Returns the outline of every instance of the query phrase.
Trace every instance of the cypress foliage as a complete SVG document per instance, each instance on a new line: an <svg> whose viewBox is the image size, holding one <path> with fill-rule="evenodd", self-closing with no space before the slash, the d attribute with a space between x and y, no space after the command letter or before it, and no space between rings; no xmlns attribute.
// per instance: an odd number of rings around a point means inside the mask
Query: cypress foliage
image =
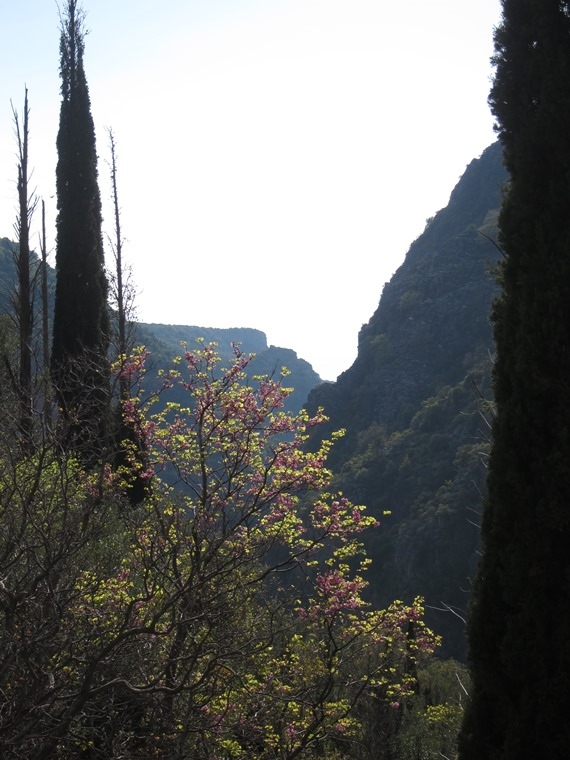
<svg viewBox="0 0 570 760"><path fill-rule="evenodd" d="M51 367L54 388L67 425L68 445L86 452L88 457L97 456L105 440L105 422L109 400L109 383L107 361L109 334L106 281L101 227L101 203L98 183L95 135L84 65L84 15L76 0L67 0L61 23L60 56L61 91L62 97L58 137L57 192L58 208L56 262L56 286Z"/></svg>
<svg viewBox="0 0 570 760"><path fill-rule="evenodd" d="M496 414L488 478L488 496L482 523L483 550L471 613L469 634L473 684L472 697L460 738L461 760L515 760L569 757L570 733L566 703L570 681L570 111L570 3L557 0L503 0L503 20L495 34L496 72L490 98L510 177L500 216L500 243L505 255L502 270L502 293L492 312L497 351L494 379Z"/></svg>

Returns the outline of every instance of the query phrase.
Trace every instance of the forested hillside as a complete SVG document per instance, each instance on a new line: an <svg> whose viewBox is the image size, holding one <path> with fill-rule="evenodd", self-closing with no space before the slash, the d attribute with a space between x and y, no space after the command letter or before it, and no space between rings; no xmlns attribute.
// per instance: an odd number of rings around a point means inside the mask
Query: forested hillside
<svg viewBox="0 0 570 760"><path fill-rule="evenodd" d="M219 351L209 335L197 345L191 329L163 328L154 343L168 347L176 334L179 360L148 371L148 353L136 345L122 270L120 215L115 184L115 272L105 269L95 134L84 62L85 14L77 0L68 0L60 11L61 106L58 136L55 286L48 278L43 234L40 289L29 241L35 198L28 185L28 94L21 119L14 113L18 148L16 244L3 243L5 315L0 324L0 756L4 760L100 760L256 758L260 760L351 756L356 746L363 760L379 756L367 738L379 722L390 737L387 750L402 744L396 736L400 702L414 697L419 667L428 665L437 641L424 624L421 600L372 610L362 599L367 565L359 536L376 521L332 488L332 472L325 466L334 438L309 453L303 448L309 433L324 421L323 415L286 411L289 389L277 350L266 349L265 363L254 363L247 349L226 345L240 336L223 334ZM265 350L261 332L250 335Z"/></svg>
<svg viewBox="0 0 570 760"><path fill-rule="evenodd" d="M570 597L568 554L570 469L568 331L570 324L568 82L570 70L570 2L502 0L503 20L495 29L495 76L489 100L500 139L469 164L445 207L431 219L382 293L377 310L360 330L357 360L335 383L326 383L292 350L269 346L261 330L137 323L123 258L114 140L110 131L115 235L104 248L96 141L84 61L85 13L79 0L65 0L60 11L60 117L57 137L55 269L48 268L44 204L39 258L30 248L31 223L40 203L29 185L28 91L21 114L13 109L17 165L14 241L0 237L0 759L5 760L141 760L231 760L401 760L565 757L570 743L564 708L569 667Z"/></svg>
<svg viewBox="0 0 570 760"><path fill-rule="evenodd" d="M240 343L244 351L257 354L249 372L277 376L284 365L292 372L285 382L296 390L287 401L289 409L300 409L310 393L309 411L322 405L331 419L329 430L345 427L348 435L336 445L331 461L340 487L352 499L367 505L383 524L368 537L368 549L373 559L372 594L376 603L385 605L395 598L412 599L419 593L427 598L429 620L444 637L443 654L465 658L464 623L478 545L478 523L485 485L491 364L493 350L489 314L496 287L493 269L500 254L494 242L504 174L498 142L471 163L452 194L448 206L427 223L425 231L411 246L404 262L383 290L378 309L360 332L358 358L336 383L321 384L318 375L290 349L268 347L265 335L259 330L241 328L227 329L137 323L134 340L150 348L152 372L167 368L183 342L192 345L198 337L217 342L223 357L229 357L232 340ZM13 247L5 237L1 242L2 302L7 309L14 274Z"/></svg>
<svg viewBox="0 0 570 760"><path fill-rule="evenodd" d="M331 419L330 428L346 428L346 435L331 456L338 484L350 498L367 505L383 524L367 540L373 562L372 591L377 604L396 598L409 599L420 593L426 598L430 623L444 635L443 654L465 658L464 624L478 549L478 527L485 481L490 399L490 372L493 350L489 317L491 302L497 289L493 269L500 254L493 242L505 175L499 143L495 143L469 165L450 197L449 205L428 222L424 232L411 246L404 262L383 290L377 311L360 331L357 361L335 383L318 386L310 395L309 410L324 406Z"/></svg>
<svg viewBox="0 0 570 760"><path fill-rule="evenodd" d="M282 402L297 410L319 378L292 350L269 347L261 331L136 324L133 340L151 349L151 372L144 380L154 388L159 369L166 369L166 404L152 410L127 397L125 422L133 428L133 448L108 482L99 467L83 469L80 450L66 454L34 434L32 456L3 473L7 531L6 562L39 561L66 583L45 589L55 600L54 614L46 616L46 606L16 608L17 625L27 625L25 644L35 658L52 658L54 645L63 652L49 677L20 660L14 665L23 678L9 683L14 705L5 722L7 757L46 756L54 746L66 746L70 757L82 756L87 733L95 735L94 757L135 757L137 743L170 757L174 741L205 758L214 742L264 758L277 740L284 757L315 757L325 745L344 757L393 760L423 758L426 750L452 755L467 675L455 662L439 663L429 658L434 645L415 597L424 594L430 606L464 611L476 549L486 446L485 414L491 346L487 314L495 285L490 272L499 254L491 242L503 173L496 145L469 167L447 207L431 221L384 292L378 309L361 333L358 360L335 384L317 384L308 406L323 405L331 418L324 432L344 426L348 434L331 450L328 462L336 477L323 469L329 445L311 455L300 448L316 420L280 415ZM360 600L366 590L356 544L349 536L372 524L349 500L369 506L383 524L361 533L374 563L368 575L374 604L370 610ZM464 655L463 626L455 614L427 611L444 640L443 655ZM15 244L1 239L3 308L12 309ZM198 542L216 537L207 561L217 563L210 590L193 574ZM35 511L49 501L54 528L71 515L74 530L36 535ZM251 392L239 382L264 373L278 380L283 364L293 371L283 384L296 387L296 396L287 397L278 382L253 381ZM204 337L203 349L191 350L182 362L183 376L170 382L171 358ZM40 488L12 501L23 466ZM14 515L22 514L26 533L22 553L13 556ZM292 688L318 721L305 720L291 691L287 715L282 716L281 695ZM20 461L20 440L4 430L5 462ZM125 499L140 480L154 484L138 493L136 511L125 511ZM232 340L258 355L252 362L230 355ZM19 652L10 610L7 663ZM36 579L32 572L19 582L17 593L27 598ZM315 545L304 536L318 536L323 572L314 569ZM217 341L227 373L221 372L207 342ZM32 725L37 693L46 719ZM18 341L5 323L4 350ZM342 641L359 641L355 657L344 645L331 656ZM226 568L226 542L240 549ZM263 710L264 727L250 722L251 711ZM129 377L140 368L136 359L123 366ZM234 701L236 709L219 711L219 699ZM140 567L154 579L152 588L138 577ZM222 492L231 494L227 514L220 500ZM98 551L76 557L76 545ZM187 610L185 600L197 598L201 606ZM42 430L41 405L32 430ZM67 623L60 625L58 609L66 607ZM294 736L283 729L283 719L296 727ZM226 658L237 675L228 682ZM203 666L214 679L203 686ZM155 715L162 721L159 731L151 731ZM208 738L203 747L193 739L198 733ZM164 692L163 677L177 696ZM179 547L188 544L190 553L179 556ZM85 696L71 703L75 688ZM341 488L345 498L327 498ZM72 500L58 492L61 481ZM79 640L82 660L73 659ZM287 682L274 682L277 669ZM76 519L75 508L90 519ZM60 594L71 587L71 601Z"/></svg>
<svg viewBox="0 0 570 760"><path fill-rule="evenodd" d="M488 450L488 417L491 397L490 372L493 350L489 316L491 301L497 289L493 269L500 255L495 243L497 217L505 175L497 142L471 163L451 195L449 205L428 222L424 233L411 245L405 261L383 290L378 308L360 332L357 361L334 383L321 384L318 375L290 349L268 347L265 335L259 330L241 328L227 329L137 323L135 341L150 348L152 372L168 367L184 341L191 346L199 336L218 343L222 356L228 357L232 340L240 343L244 351L257 354L249 372L277 376L284 365L292 372L285 382L296 390L287 401L288 408L299 410L310 392L309 411L322 405L331 420L328 429L346 428L347 434L334 449L330 459L339 485L350 498L368 506L383 524L368 537L368 549L373 559L372 592L375 603L386 604L396 597L411 601L418 593L426 597L430 622L444 637L443 655L465 658L464 624L478 545L478 526L486 475L485 462ZM14 277L13 246L6 238L1 240L2 303L8 308L10 284Z"/></svg>

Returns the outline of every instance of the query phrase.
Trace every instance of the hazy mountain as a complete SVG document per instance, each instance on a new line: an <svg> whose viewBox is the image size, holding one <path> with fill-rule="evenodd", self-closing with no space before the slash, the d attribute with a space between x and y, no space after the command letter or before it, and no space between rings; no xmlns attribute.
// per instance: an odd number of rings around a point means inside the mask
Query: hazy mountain
<svg viewBox="0 0 570 760"><path fill-rule="evenodd" d="M268 345L266 334L257 329L240 327L226 329L196 326L157 324L135 323L135 342L145 345L151 353L151 367L165 369L175 356L180 355L183 342L192 348L198 338L203 338L207 343L214 342L218 344L218 349L223 358L229 358L232 353L232 343L237 343L245 353L254 353L255 357L250 366L250 374L265 374L278 377L285 366L291 373L286 379L284 384L295 389L287 401L287 409L298 411L306 401L310 390L321 383L321 379L308 362L299 358L293 349ZM15 256L18 246L7 238L0 238L0 313L12 312L11 302L16 280ZM55 283L55 272L50 268L48 273L52 296ZM38 260L34 253L32 271L37 267ZM36 309L39 314L39 294L36 298Z"/></svg>
<svg viewBox="0 0 570 760"><path fill-rule="evenodd" d="M284 380L284 385L294 389L287 401L286 409L297 412L305 403L311 390L323 381L308 362L298 357L293 349L269 346L264 332L251 328L221 328L175 325L138 323L136 327L136 340L146 346L151 352L153 365L165 368L173 358L181 353L181 344L185 344L190 348L196 345L196 340L201 339L208 343L212 342L217 343L219 354L225 359L230 358L233 352L232 344L239 344L239 348L246 354L254 353L255 357L248 368L248 375L268 375L278 378L284 366L291 374Z"/></svg>
<svg viewBox="0 0 570 760"><path fill-rule="evenodd" d="M463 623L457 615L465 616L478 549L478 521L484 489L489 410L492 337L488 311L497 286L491 272L500 254L493 241L502 185L506 179L498 143L471 162L450 197L448 206L429 221L424 232L411 246L401 267L384 287L377 310L360 332L357 361L332 384L319 385L309 396L310 411L322 405L331 418L330 428L346 428L347 434L333 454L333 468L338 474L338 485L352 499L367 505L383 524L368 537L368 547L374 563L371 573L372 595L382 605L395 598L409 599L422 594L431 608L450 611L430 613L430 623L445 635L445 653L460 657L465 653Z"/></svg>

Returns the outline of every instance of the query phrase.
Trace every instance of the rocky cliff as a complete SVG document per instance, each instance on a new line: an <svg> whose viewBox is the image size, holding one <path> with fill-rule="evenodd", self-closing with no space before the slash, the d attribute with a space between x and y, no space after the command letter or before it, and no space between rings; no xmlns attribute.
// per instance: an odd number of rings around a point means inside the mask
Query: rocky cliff
<svg viewBox="0 0 570 760"><path fill-rule="evenodd" d="M338 474L338 485L352 498L367 505L383 524L368 536L368 548L373 559L371 593L378 604L422 594L431 610L430 623L444 635L444 655L465 656L464 618L478 549L478 521L485 485L485 459L488 442L491 357L493 350L489 311L497 286L492 272L500 252L494 243L501 188L506 180L499 144L494 144L469 165L453 192L448 205L429 221L424 232L411 246L401 267L384 287L377 310L360 332L358 356L353 366L340 376L336 383L319 385L309 396L309 410L322 405L331 417L330 428L346 428L347 434L333 455L333 468Z"/></svg>

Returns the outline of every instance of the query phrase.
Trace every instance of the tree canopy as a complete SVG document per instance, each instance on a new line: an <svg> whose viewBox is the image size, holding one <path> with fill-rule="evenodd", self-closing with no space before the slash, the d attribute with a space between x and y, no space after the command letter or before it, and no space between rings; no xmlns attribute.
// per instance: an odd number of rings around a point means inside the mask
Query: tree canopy
<svg viewBox="0 0 570 760"><path fill-rule="evenodd" d="M134 397L124 402L125 412L144 438L152 464L141 476L154 479L153 493L137 508L122 509L124 472L86 471L77 459L49 446L13 466L10 436L0 437L0 512L3 528L0 538L0 688L4 699L0 717L0 747L5 760L52 758L203 758L258 758L262 760L320 757L327 746L350 756L352 743L359 741L361 720L356 708L367 701L393 712L413 689L416 663L433 650L435 638L423 625L421 604L395 603L386 610L371 610L362 598L367 563L359 536L376 522L341 495L328 492L332 475L325 465L331 441L309 454L301 447L309 429L321 423L323 415L287 414L281 409L288 392L279 380L262 377L246 383L249 358L237 352L233 362L223 368L213 346L199 346L182 356L178 370L164 377L165 394L176 384L186 389L186 403L171 402L155 414ZM144 353L117 364L117 371L133 376L143 370Z"/></svg>

